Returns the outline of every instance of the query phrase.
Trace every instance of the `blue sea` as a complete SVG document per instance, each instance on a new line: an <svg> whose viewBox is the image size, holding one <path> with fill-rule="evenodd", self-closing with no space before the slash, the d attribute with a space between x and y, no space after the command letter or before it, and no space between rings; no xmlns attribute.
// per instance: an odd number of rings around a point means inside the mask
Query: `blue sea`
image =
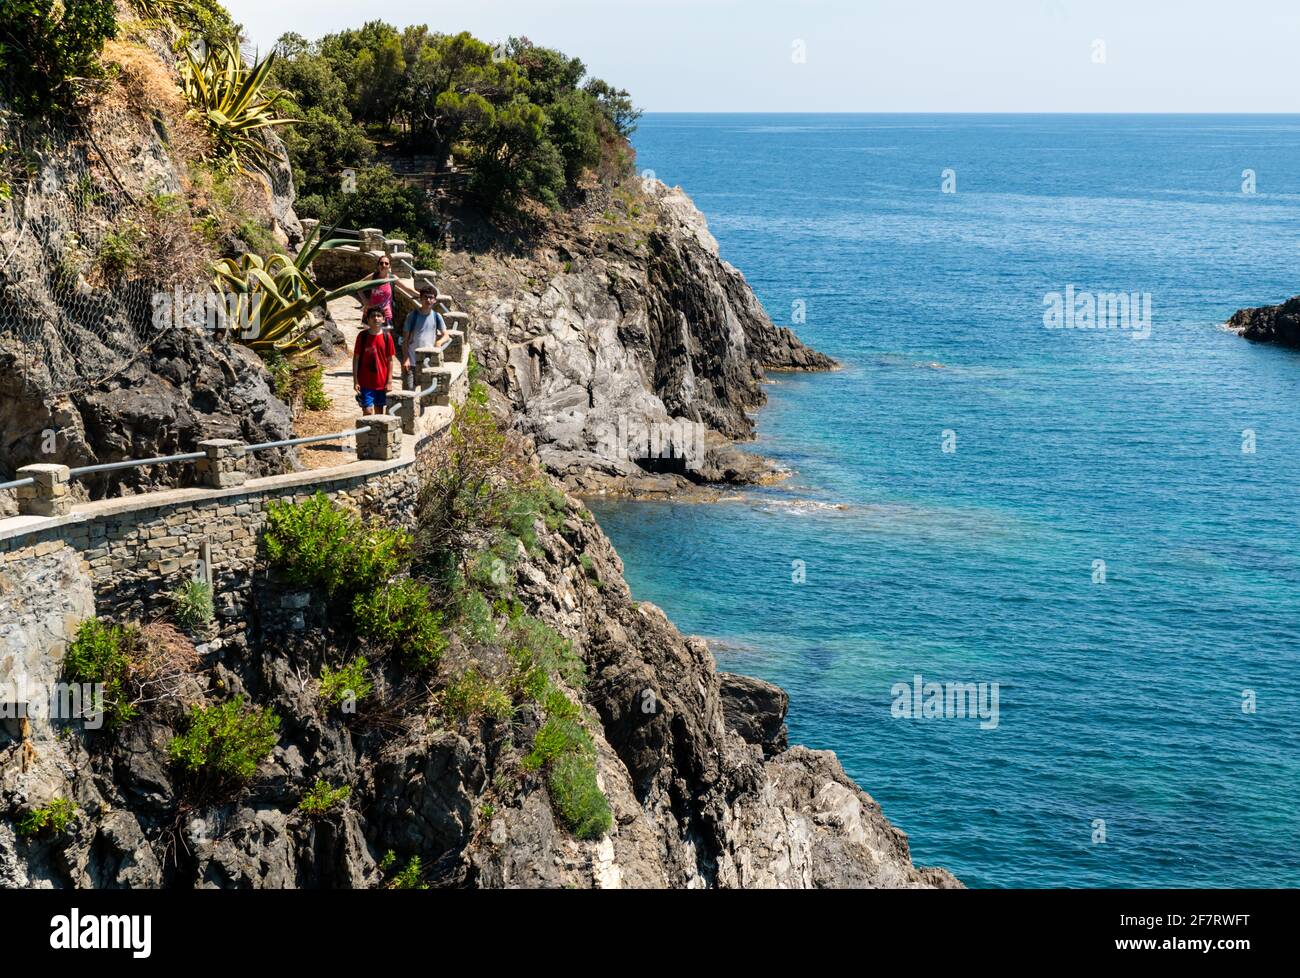
<svg viewBox="0 0 1300 978"><path fill-rule="evenodd" d="M601 503L593 509L623 556L634 595L662 606L683 631L712 639L720 667L772 680L789 690L791 741L831 750L909 838L916 863L944 866L975 887L1298 886L1300 873L1300 353L1252 344L1218 328L1239 307L1280 301L1300 291L1300 116L646 115L635 137L639 167L683 187L707 216L725 258L742 270L773 318L844 364L831 375L773 375L754 448L791 469L789 481L718 504ZM1151 330L1047 328L1045 297L1075 291L1149 294ZM907 717L895 685L982 683L997 724L957 715Z"/></svg>

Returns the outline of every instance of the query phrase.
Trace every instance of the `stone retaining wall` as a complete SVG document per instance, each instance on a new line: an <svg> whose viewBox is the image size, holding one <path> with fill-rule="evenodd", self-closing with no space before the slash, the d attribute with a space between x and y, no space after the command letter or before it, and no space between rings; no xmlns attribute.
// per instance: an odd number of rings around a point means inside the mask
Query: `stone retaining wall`
<svg viewBox="0 0 1300 978"><path fill-rule="evenodd" d="M169 609L169 594L191 577L211 580L223 633L242 631L244 600L256 563L268 506L274 502L303 502L319 490L347 508L408 526L413 523L421 460L436 439L430 438L419 453L394 463L357 463L336 469L256 479L230 489L183 489L101 501L79 507L74 513L25 531L21 519L0 522L0 593L43 574L42 562L70 547L91 584L100 618L146 620Z"/></svg>

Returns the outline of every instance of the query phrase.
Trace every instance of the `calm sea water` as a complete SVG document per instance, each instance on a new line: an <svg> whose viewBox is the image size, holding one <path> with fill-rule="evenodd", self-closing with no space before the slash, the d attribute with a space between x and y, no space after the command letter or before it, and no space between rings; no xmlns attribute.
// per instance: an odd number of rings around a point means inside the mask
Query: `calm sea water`
<svg viewBox="0 0 1300 978"><path fill-rule="evenodd" d="M1300 354L1251 344L1216 328L1235 309L1300 293L1300 117L1114 117L650 115L636 136L640 166L687 190L708 217L726 258L742 269L775 320L786 324L803 303L802 337L845 363L835 375L775 376L756 448L794 471L788 483L718 505L598 504L596 514L624 557L634 594L662 606L682 629L715 639L720 667L777 681L791 692L791 740L832 750L910 838L916 862L947 866L971 886L1300 886ZM1151 293L1151 335L1044 328L1044 295L1075 289ZM895 718L891 687L923 681L998 683L997 728L964 718ZM955 171L956 194L941 193L943 170ZM1256 194L1241 192L1246 169L1256 174Z"/></svg>

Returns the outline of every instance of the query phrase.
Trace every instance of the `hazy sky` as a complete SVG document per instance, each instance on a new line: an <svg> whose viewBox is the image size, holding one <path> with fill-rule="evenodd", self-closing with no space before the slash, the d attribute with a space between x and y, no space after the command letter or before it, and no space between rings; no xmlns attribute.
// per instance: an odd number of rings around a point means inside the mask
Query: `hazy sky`
<svg viewBox="0 0 1300 978"><path fill-rule="evenodd" d="M399 26L422 22L441 32L468 31L489 42L520 34L583 59L592 73L627 89L649 111L811 111L1300 112L1300 9L1295 0L760 0L420 0L380 5L362 0L224 0L251 39L264 47L289 29L312 38L377 17Z"/></svg>

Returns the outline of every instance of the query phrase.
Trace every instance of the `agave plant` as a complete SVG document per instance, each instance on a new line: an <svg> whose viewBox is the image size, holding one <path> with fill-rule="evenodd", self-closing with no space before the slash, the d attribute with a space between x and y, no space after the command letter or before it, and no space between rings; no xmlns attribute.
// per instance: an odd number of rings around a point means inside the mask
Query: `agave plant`
<svg viewBox="0 0 1300 978"><path fill-rule="evenodd" d="M319 251L351 243L348 239L325 239L315 230L309 232L296 257L278 253L263 258L250 252L237 259L224 258L213 264L213 285L228 296L227 313L234 321L237 338L265 358L275 353L291 358L311 352L319 346L320 338L308 336L316 327L309 310L376 284L376 280L364 279L331 291L321 288L308 273L310 264Z"/></svg>
<svg viewBox="0 0 1300 978"><path fill-rule="evenodd" d="M149 20L158 20L183 16L190 13L190 5L188 0L130 0L130 5L140 17Z"/></svg>
<svg viewBox="0 0 1300 978"><path fill-rule="evenodd" d="M185 64L181 68L182 89L191 106L191 115L205 120L214 137L218 155L243 172L248 173L245 162L263 171L268 170L272 161L284 159L266 144L260 130L298 121L274 116L273 109L274 94L261 91L275 59L274 52L252 67L245 65L237 47L229 44L206 48L201 61L197 60L193 52L187 52Z"/></svg>

